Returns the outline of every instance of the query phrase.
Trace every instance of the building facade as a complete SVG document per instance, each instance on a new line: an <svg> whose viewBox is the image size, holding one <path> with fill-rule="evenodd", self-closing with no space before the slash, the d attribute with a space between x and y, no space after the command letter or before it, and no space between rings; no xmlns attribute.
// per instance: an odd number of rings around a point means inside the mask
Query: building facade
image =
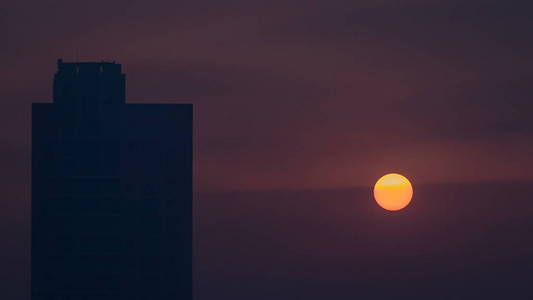
<svg viewBox="0 0 533 300"><path fill-rule="evenodd" d="M53 103L34 103L32 109L32 300L191 299L192 298L192 104L125 104L125 77L119 64L112 62L65 63L59 59L54 81Z"/></svg>

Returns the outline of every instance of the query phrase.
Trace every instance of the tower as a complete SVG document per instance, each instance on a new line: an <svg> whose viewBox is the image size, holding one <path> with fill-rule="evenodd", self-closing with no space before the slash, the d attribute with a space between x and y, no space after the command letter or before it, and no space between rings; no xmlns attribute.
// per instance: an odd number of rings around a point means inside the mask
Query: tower
<svg viewBox="0 0 533 300"><path fill-rule="evenodd" d="M66 63L59 59L57 72L54 77L53 103L33 103L32 111L32 299L104 300L119 299L192 299L192 104L125 104L125 77L119 64L112 62L78 62Z"/></svg>

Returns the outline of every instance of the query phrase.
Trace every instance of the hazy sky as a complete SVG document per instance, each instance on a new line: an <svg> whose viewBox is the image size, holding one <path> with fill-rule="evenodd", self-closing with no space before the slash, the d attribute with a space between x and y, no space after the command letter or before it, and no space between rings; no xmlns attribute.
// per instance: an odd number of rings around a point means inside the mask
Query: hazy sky
<svg viewBox="0 0 533 300"><path fill-rule="evenodd" d="M533 158L529 154L533 148L531 113L533 50L533 21L530 1L295 1L89 1L9 1L3 5L0 15L2 40L1 52L3 64L1 98L2 175L10 180L25 181L28 175L30 102L49 101L56 58L75 60L115 60L123 64L128 77L127 92L129 102L191 102L196 104L199 175L201 186L207 189L290 187L294 188L347 187L371 184L379 175L389 171L403 172L418 182L441 182L471 180L532 179Z"/></svg>
<svg viewBox="0 0 533 300"><path fill-rule="evenodd" d="M274 1L232 0L188 1L140 1L4 0L0 6L0 173L2 193L0 208L3 212L0 233L3 243L0 279L5 283L0 298L19 299L27 294L29 242L31 103L50 101L56 60L114 60L123 64L127 77L127 97L129 102L164 103L194 103L196 116L198 188L202 191L278 188L309 189L368 186L385 173L393 171L405 174L416 184L433 183L533 180L533 84L533 5L531 1L471 0L344 0L312 1L294 0ZM468 224L485 205L479 196L470 208L463 201L443 212L438 206L424 207L445 223L435 231L425 230L416 251L424 252L436 233L445 237L448 225L461 233L464 228L453 224ZM490 215L489 211L472 236L478 238L480 249L485 245L479 233L495 219ZM305 216L312 220L323 212L320 200ZM361 211L364 226L379 220ZM520 232L511 237L512 245L519 245L524 237ZM240 243L255 242L253 238L243 233ZM418 226L435 225L431 219L424 219ZM461 263L476 256L454 256ZM448 211L458 214L449 220L443 217ZM506 235L501 232L494 241L506 241ZM515 222L510 228L531 228ZM333 242L343 243L351 236L347 235ZM325 228L322 237L327 240L331 233ZM462 249L459 243L451 243L451 249ZM259 232L267 234L273 230L269 227ZM217 242L208 235L204 242ZM250 218L248 210L239 217Z"/></svg>
<svg viewBox="0 0 533 300"><path fill-rule="evenodd" d="M51 99L51 82L57 58L87 60L116 60L124 65L128 77L127 94L130 102L191 102L197 105L199 175L205 188L306 187L343 187L367 185L386 171L404 172L419 182L509 179L531 179L533 165L530 115L533 73L533 19L528 15L533 6L527 1L292 1L111 1L9 1L2 9L3 62L2 117L6 125L1 128L3 157L10 161L1 172L21 174L15 180L27 177L27 168L23 170L21 160L29 154L29 103Z"/></svg>

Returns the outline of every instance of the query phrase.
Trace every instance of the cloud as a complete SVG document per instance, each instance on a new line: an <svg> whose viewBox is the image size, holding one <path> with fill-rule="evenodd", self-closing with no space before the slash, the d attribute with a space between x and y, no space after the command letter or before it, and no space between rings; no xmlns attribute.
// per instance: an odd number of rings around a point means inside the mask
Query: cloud
<svg viewBox="0 0 533 300"><path fill-rule="evenodd" d="M530 115L533 92L529 87L533 45L530 32L532 25L528 13L531 3L523 1L305 1L294 0L282 2L245 1L146 2L118 1L100 11L98 2L83 9L83 16L69 3L57 0L54 5L40 4L37 10L25 10L21 4L13 4L7 17L9 42L7 88L3 93L10 99L22 98L24 102L49 100L49 86L55 60L59 55L69 59L115 59L124 64L128 77L128 99L132 102L193 102L196 106L201 167L220 177L228 169L234 171L221 182L214 176L204 179L214 185L256 185L264 181L271 185L300 185L312 182L329 182L334 185L351 180L359 185L373 175L390 151L401 151L403 159L411 163L415 154L420 158L418 163L445 168L443 156L460 155L465 162L472 154L472 145L510 143L521 156L520 148L528 145L522 141L531 135ZM448 146L445 154L435 150L439 155L424 155L424 145L437 145L442 142L466 150L455 152ZM494 147L488 147L492 161L501 161L505 157ZM30 120L27 116L16 120L9 119L13 125ZM468 172L459 165L457 173ZM343 176L360 178L339 180Z"/></svg>

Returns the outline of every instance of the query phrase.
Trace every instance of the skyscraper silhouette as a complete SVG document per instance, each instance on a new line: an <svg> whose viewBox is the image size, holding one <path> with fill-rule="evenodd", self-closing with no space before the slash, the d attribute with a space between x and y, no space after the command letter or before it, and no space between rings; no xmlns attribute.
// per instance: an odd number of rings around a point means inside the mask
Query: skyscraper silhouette
<svg viewBox="0 0 533 300"><path fill-rule="evenodd" d="M125 76L121 70L121 65L113 62L82 62L66 63L59 59L54 81L53 103L33 103L32 112L32 300L38 300L171 299L192 300L192 104L125 104Z"/></svg>

